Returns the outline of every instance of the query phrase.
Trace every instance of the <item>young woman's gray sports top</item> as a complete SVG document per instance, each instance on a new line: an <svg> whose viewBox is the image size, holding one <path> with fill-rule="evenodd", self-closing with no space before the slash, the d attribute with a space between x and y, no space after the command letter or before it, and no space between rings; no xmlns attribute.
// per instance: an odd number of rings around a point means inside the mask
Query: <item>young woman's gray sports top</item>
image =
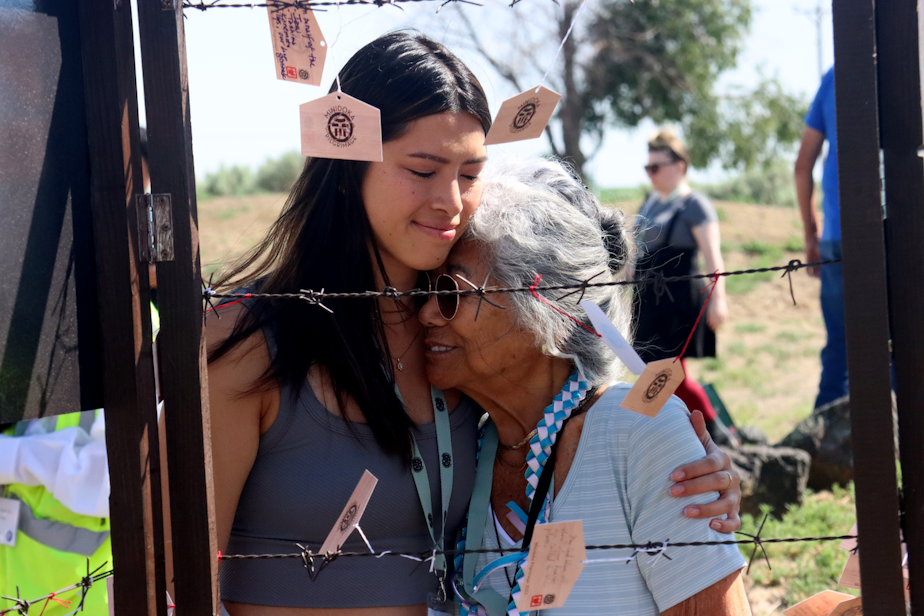
<svg viewBox="0 0 924 616"><path fill-rule="evenodd" d="M256 461L244 486L234 519L227 554L299 553L296 542L318 551L366 468L379 480L360 524L373 549L420 553L433 548L410 469L401 460L383 453L366 424L347 421L325 410L306 383L297 397L283 387L278 418L260 440ZM311 582L300 558L223 561L220 572L221 598L225 601L288 607L341 608L425 604L428 593L436 592L437 582L428 565L397 556L340 558L327 565ZM466 396L450 414L454 473L452 497L448 515L446 548L451 548L464 519L474 482L477 426L482 410ZM429 475L432 511L441 511L435 424L420 425L415 435ZM369 551L356 531L341 549L345 551Z"/></svg>

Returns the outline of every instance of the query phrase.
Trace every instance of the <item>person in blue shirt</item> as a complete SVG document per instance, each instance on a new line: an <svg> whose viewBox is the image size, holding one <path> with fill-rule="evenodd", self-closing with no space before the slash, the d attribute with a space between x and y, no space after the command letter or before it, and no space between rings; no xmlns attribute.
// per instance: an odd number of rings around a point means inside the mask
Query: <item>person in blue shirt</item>
<svg viewBox="0 0 924 616"><path fill-rule="evenodd" d="M841 246L838 179L834 70L832 66L822 79L821 84L805 118L805 127L798 156L795 165L795 181L798 201L804 229L806 257L809 262L822 260L841 259ZM810 274L821 279L821 306L827 333L827 342L821 353L822 372L815 408L820 407L848 394L848 383L843 296L843 283L841 263L808 269ZM814 184L813 169L826 139L829 145L823 168L822 193L823 226L819 230Z"/></svg>

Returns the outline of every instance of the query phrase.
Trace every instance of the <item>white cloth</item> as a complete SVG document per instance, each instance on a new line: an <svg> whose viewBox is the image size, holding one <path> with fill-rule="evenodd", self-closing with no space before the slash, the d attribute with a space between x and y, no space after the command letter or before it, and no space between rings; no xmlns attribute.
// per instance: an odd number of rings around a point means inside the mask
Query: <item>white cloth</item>
<svg viewBox="0 0 924 616"><path fill-rule="evenodd" d="M47 433L42 430L40 420L35 420L23 436L15 437L0 435L0 485L15 483L31 486L42 485L62 504L75 513L100 517L109 517L110 480L105 440L105 424L104 413L100 411L89 433L79 427L72 427Z"/></svg>
<svg viewBox="0 0 924 616"><path fill-rule="evenodd" d="M551 522L582 520L585 544L644 544L650 542L700 542L734 539L710 529L706 520L686 518L682 512L685 506L712 502L718 497L716 492L690 497L673 498L669 495L670 473L678 466L703 458L705 453L689 421L689 413L679 399L673 395L655 419L619 407L631 386L620 383L611 385L588 412L577 451L564 484L552 503ZM541 612L547 616L607 615L612 616L654 616L709 587L745 565L736 545L667 548L667 557L641 553L629 562L588 562L563 607ZM510 585L501 570L489 574L480 585L508 597ZM587 560L633 557L633 549L587 551ZM498 548L493 519L488 517L483 547ZM476 573L497 556L492 554L479 556ZM513 547L501 538L504 548Z"/></svg>

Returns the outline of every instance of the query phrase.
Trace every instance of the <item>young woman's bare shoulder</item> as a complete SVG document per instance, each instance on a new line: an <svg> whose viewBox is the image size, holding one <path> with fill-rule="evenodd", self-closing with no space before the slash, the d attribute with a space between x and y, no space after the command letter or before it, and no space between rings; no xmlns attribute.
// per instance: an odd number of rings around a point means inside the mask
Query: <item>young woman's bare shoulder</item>
<svg viewBox="0 0 924 616"><path fill-rule="evenodd" d="M210 389L215 393L213 383L227 395L243 394L254 389L271 364L271 358L263 331L256 331L218 358L209 362ZM210 355L224 343L232 334L239 320L244 317L248 309L241 304L219 307L220 317L217 311L208 312L205 323L207 348Z"/></svg>

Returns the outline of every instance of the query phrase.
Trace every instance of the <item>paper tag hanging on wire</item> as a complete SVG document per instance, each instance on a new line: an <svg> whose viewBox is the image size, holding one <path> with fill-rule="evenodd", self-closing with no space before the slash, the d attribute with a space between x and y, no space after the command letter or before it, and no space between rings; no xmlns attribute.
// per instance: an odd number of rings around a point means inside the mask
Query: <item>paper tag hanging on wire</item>
<svg viewBox="0 0 924 616"><path fill-rule="evenodd" d="M367 470L364 473L326 539L318 554L336 553L359 523L377 482L377 478Z"/></svg>
<svg viewBox="0 0 924 616"><path fill-rule="evenodd" d="M852 597L852 598L845 600L840 603L830 612L828 616L863 616L862 599L861 597Z"/></svg>
<svg viewBox="0 0 924 616"><path fill-rule="evenodd" d="M620 405L623 408L654 418L679 386L685 377L682 365L673 358L669 358L648 363L636 382Z"/></svg>
<svg viewBox="0 0 924 616"><path fill-rule="evenodd" d="M294 7L276 8L271 3L267 8L272 38L277 79L314 85L320 85L327 52L327 45L313 11Z"/></svg>
<svg viewBox="0 0 924 616"><path fill-rule="evenodd" d="M310 157L379 162L383 161L380 110L340 91L336 91L322 98L300 105L301 145L301 154Z"/></svg>
<svg viewBox="0 0 924 616"><path fill-rule="evenodd" d="M855 598L851 595L830 590L825 590L796 604L783 612L784 616L829 616L832 610L842 603Z"/></svg>
<svg viewBox="0 0 924 616"><path fill-rule="evenodd" d="M541 136L552 115L561 95L540 85L503 102L492 126L485 139L485 145L499 144L536 138Z"/></svg>
<svg viewBox="0 0 924 616"><path fill-rule="evenodd" d="M580 304L590 319L595 329L602 337L605 343L617 356L632 374L639 375L644 371L646 364L635 350L623 336L599 306L594 302L584 299Z"/></svg>
<svg viewBox="0 0 924 616"><path fill-rule="evenodd" d="M521 586L522 590L517 607L520 612L556 608L564 605L582 570L586 559L582 521L573 521L536 525L530 547L529 554Z"/></svg>
<svg viewBox="0 0 924 616"><path fill-rule="evenodd" d="M844 569L838 583L841 586L857 589L861 589L860 576L860 559L858 554L852 553L845 564Z"/></svg>

